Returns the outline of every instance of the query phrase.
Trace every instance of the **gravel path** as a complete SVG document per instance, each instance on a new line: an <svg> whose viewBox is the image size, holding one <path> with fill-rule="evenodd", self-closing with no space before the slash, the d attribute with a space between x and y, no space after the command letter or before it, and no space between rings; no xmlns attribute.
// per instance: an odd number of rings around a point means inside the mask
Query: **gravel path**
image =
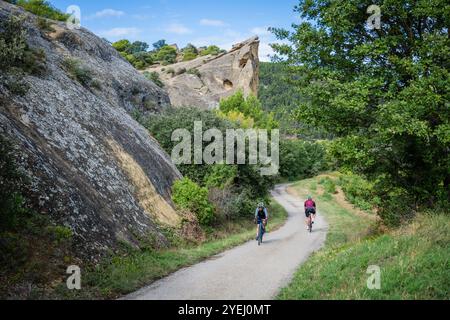
<svg viewBox="0 0 450 320"><path fill-rule="evenodd" d="M259 248L256 241L251 241L217 255L205 261L178 271L136 292L124 297L123 299L150 300L265 300L273 299L282 287L288 284L299 265L304 262L313 251L318 251L326 239L327 225L319 211L312 233L307 232L304 222L303 199L299 199L286 192L287 185L279 185L272 191L272 195L287 211L289 216L285 225L276 231L266 234L262 245Z"/></svg>

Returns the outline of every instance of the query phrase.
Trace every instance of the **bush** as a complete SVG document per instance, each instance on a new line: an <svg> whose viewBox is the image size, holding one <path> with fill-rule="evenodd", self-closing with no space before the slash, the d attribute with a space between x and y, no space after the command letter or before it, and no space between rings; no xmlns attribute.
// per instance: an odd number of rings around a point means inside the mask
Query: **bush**
<svg viewBox="0 0 450 320"><path fill-rule="evenodd" d="M156 53L155 57L156 61L157 61L168 64L172 64L176 62L177 54L177 50L174 48L170 46L164 46Z"/></svg>
<svg viewBox="0 0 450 320"><path fill-rule="evenodd" d="M146 71L145 73L144 71L144 76L148 79L155 83L158 86L162 88L164 87L164 85L160 78L159 74L156 72L150 72Z"/></svg>
<svg viewBox="0 0 450 320"><path fill-rule="evenodd" d="M54 20L61 21L66 21L70 16L69 14L65 14L51 5L48 1L42 0L20 0L16 1L17 5L22 7L26 10L38 16Z"/></svg>
<svg viewBox="0 0 450 320"><path fill-rule="evenodd" d="M197 184L188 178L184 178L181 180L179 180L174 183L172 191L172 198L175 204L180 208L189 210L196 215L198 220L201 225L207 225L211 224L214 218L214 209L212 205L208 199L208 188L198 186Z"/></svg>
<svg viewBox="0 0 450 320"><path fill-rule="evenodd" d="M337 193L336 188L336 186L333 180L328 177L327 177L320 180L319 183L320 184L323 186L326 193L333 194Z"/></svg>
<svg viewBox="0 0 450 320"><path fill-rule="evenodd" d="M341 187L348 201L357 207L366 210L370 210L375 207L380 205L380 200L377 196L374 188L374 184L360 176L352 173L348 173L341 175L338 179L338 183Z"/></svg>
<svg viewBox="0 0 450 320"><path fill-rule="evenodd" d="M199 70L195 68L192 68L186 71L188 72L186 73L195 75L199 78L201 78L201 74Z"/></svg>
<svg viewBox="0 0 450 320"><path fill-rule="evenodd" d="M200 55L202 56L211 55L218 55L227 51L221 49L218 47L214 45L208 46L205 50L201 51Z"/></svg>
<svg viewBox="0 0 450 320"><path fill-rule="evenodd" d="M0 231L9 230L18 226L19 219L28 213L28 209L25 206L25 201L22 195L23 188L25 187L27 180L24 174L18 170L16 160L17 156L12 144L9 140L0 135Z"/></svg>
<svg viewBox="0 0 450 320"><path fill-rule="evenodd" d="M27 33L23 26L23 19L12 16L7 20L0 21L0 70L6 70L12 67L20 65L23 58L28 47L26 41Z"/></svg>
<svg viewBox="0 0 450 320"><path fill-rule="evenodd" d="M205 183L206 187L210 188L214 188L223 189L228 186L232 184L237 175L237 167L232 165L217 164L212 166L212 168L205 178Z"/></svg>
<svg viewBox="0 0 450 320"><path fill-rule="evenodd" d="M230 112L235 112L242 113L247 119L252 118L254 121L254 123L257 128L270 130L278 127L278 123L274 119L274 115L271 113L265 113L260 102L255 96L251 95L249 97L245 98L242 91L238 91L237 93L225 99L221 99L219 109L226 117Z"/></svg>
<svg viewBox="0 0 450 320"><path fill-rule="evenodd" d="M98 80L94 79L92 76L92 71L84 67L78 59L66 58L63 62L64 67L70 75L73 78L81 84L86 87L90 87L98 89L100 88L100 84Z"/></svg>
<svg viewBox="0 0 450 320"><path fill-rule="evenodd" d="M280 176L283 178L292 181L312 177L316 175L327 168L326 159L326 150L321 144L309 142L301 140L282 140L280 143Z"/></svg>
<svg viewBox="0 0 450 320"><path fill-rule="evenodd" d="M183 54L183 61L190 61L195 59L199 55L194 54L196 53L189 52L187 52Z"/></svg>

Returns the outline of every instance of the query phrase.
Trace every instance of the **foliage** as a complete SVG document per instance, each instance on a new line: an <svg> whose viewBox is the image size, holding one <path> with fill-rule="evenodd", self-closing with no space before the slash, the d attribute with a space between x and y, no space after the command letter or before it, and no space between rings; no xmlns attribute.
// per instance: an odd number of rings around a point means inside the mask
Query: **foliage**
<svg viewBox="0 0 450 320"><path fill-rule="evenodd" d="M18 169L17 162L17 154L13 147L12 143L4 137L0 135L0 231L8 230L18 226L18 221L23 217L28 214L28 210L25 205L25 200L22 193L27 181L26 176Z"/></svg>
<svg viewBox="0 0 450 320"><path fill-rule="evenodd" d="M337 193L336 186L335 182L330 178L328 177L324 177L326 178L322 178L319 182L319 184L323 186L324 188L325 193L332 194L333 194Z"/></svg>
<svg viewBox="0 0 450 320"><path fill-rule="evenodd" d="M205 184L209 189L214 188L224 189L232 184L237 175L237 167L232 165L221 164L217 164L212 167L210 171L205 178Z"/></svg>
<svg viewBox="0 0 450 320"><path fill-rule="evenodd" d="M62 12L51 5L50 2L43 0L16 0L15 4L22 7L26 10L38 16L43 17L49 19L60 21L65 21L69 18L69 14L62 13Z"/></svg>
<svg viewBox="0 0 450 320"><path fill-rule="evenodd" d="M450 59L448 31L449 17L445 12L446 2L442 0L433 2L419 1L406 5L402 2L383 1L380 5L382 13L382 29L369 30L366 26L367 15L366 8L373 3L368 1L321 0L317 1L301 0L296 10L304 20L291 32L280 29L272 29L277 37L291 43L274 45L274 49L285 61L292 76L298 75L295 82L303 100L295 114L299 121L322 127L339 137L332 151L342 167L363 174L376 183L377 195L394 195L403 199L392 198L392 203L410 203L398 212L391 211L390 215L410 214L421 207L434 205L438 202L450 199L449 146L450 111L448 107L450 80L449 73Z"/></svg>
<svg viewBox="0 0 450 320"><path fill-rule="evenodd" d="M364 210L370 210L376 207L381 205L380 198L376 195L375 191L374 184L360 176L352 173L346 173L339 176L338 183L341 187L345 195L347 200L354 205Z"/></svg>
<svg viewBox="0 0 450 320"><path fill-rule="evenodd" d="M240 196L240 202L252 203L252 207L256 205L258 199L265 199L268 195L269 189L273 186L274 178L260 175L259 166L251 165L238 165L234 166L218 164L212 165L181 164L177 166L181 173L201 186L206 186L219 189L222 187L231 192L226 192L227 197L226 202L234 202ZM160 115L153 115L145 121L145 126L169 155L178 143L178 141L171 141L173 131L177 129L187 129L192 135L195 121L202 121L203 130L215 128L225 134L226 130L236 128L236 125L218 116L212 111L199 110L198 108L181 108L177 109L167 109ZM235 206L233 210L236 210L233 215L237 216L243 212L242 207ZM193 159L194 150L191 150L192 154L191 159ZM246 211L242 214L247 214L251 211ZM224 144L224 155L226 146Z"/></svg>
<svg viewBox="0 0 450 320"><path fill-rule="evenodd" d="M156 52L155 56L155 60L160 62L163 64L172 64L176 62L177 55L177 51L175 48L166 45Z"/></svg>
<svg viewBox="0 0 450 320"><path fill-rule="evenodd" d="M237 124L240 128L249 129L254 127L254 119L250 117L246 117L242 112L235 110L231 111L227 112L229 113L224 113L220 111L217 114L221 117Z"/></svg>
<svg viewBox="0 0 450 320"><path fill-rule="evenodd" d="M158 73L156 72L150 72L146 71L145 73L144 71L144 76L148 79L150 80L160 87L163 88L164 86L163 82L161 81Z"/></svg>
<svg viewBox="0 0 450 320"><path fill-rule="evenodd" d="M221 100L219 109L221 113L227 117L229 113L236 115L236 112L241 114L245 117L245 121L249 123L250 118L254 120L254 124L257 128L270 130L278 127L278 123L274 119L273 113L265 113L260 102L255 96L251 95L249 97L245 98L241 90L237 92L237 93L225 99Z"/></svg>
<svg viewBox="0 0 450 320"><path fill-rule="evenodd" d="M188 69L186 72L189 74L192 74L198 76L196 77L201 78L201 74L199 70L196 68L190 68L192 69Z"/></svg>
<svg viewBox="0 0 450 320"><path fill-rule="evenodd" d="M279 128L282 134L293 135L303 139L319 139L332 137L324 131L324 129L311 125L307 122L300 122L292 114L303 100L301 94L293 81L298 77L290 75L285 64L279 63L260 62L260 76L259 74L260 83L258 93L258 98L261 102L263 110L267 112L273 112L274 118L279 124Z"/></svg>
<svg viewBox="0 0 450 320"><path fill-rule="evenodd" d="M200 52L201 57L202 56L211 55L218 55L222 53L227 52L221 49L217 46L213 45L210 46L209 46L205 49Z"/></svg>
<svg viewBox="0 0 450 320"><path fill-rule="evenodd" d="M73 58L64 58L63 65L71 77L87 88L91 88L100 89L100 84L97 80L93 78L91 70L83 66L80 60Z"/></svg>
<svg viewBox="0 0 450 320"><path fill-rule="evenodd" d="M159 50L164 47L167 46L166 41L164 40L160 40L156 42L152 45L155 50Z"/></svg>
<svg viewBox="0 0 450 320"><path fill-rule="evenodd" d="M189 210L196 215L198 220L201 225L208 225L213 221L214 217L214 209L212 205L208 199L208 189L205 187L201 187L197 184L188 178L184 178L175 182L172 189L172 198L175 204L180 208Z"/></svg>
<svg viewBox="0 0 450 320"><path fill-rule="evenodd" d="M325 160L326 153L324 148L321 144L298 140L280 140L280 176L291 181L301 179L313 177L327 168L326 159Z"/></svg>
<svg viewBox="0 0 450 320"><path fill-rule="evenodd" d="M137 69L141 70L153 64L154 60L154 53L145 51L150 47L146 42L136 41L132 43L128 40L124 39L113 43L112 46L131 64Z"/></svg>
<svg viewBox="0 0 450 320"><path fill-rule="evenodd" d="M198 57L198 50L194 45L190 44L189 44L184 48L182 49L183 57L183 61L189 61L194 59Z"/></svg>
<svg viewBox="0 0 450 320"><path fill-rule="evenodd" d="M0 75L0 82L6 86L12 94L21 95L25 95L29 87L28 84L22 81L25 73L36 76L44 75L46 71L46 55L43 49L38 49L30 48L27 43L27 33L23 23L23 18L12 16L10 18L0 21L0 69L2 72Z"/></svg>

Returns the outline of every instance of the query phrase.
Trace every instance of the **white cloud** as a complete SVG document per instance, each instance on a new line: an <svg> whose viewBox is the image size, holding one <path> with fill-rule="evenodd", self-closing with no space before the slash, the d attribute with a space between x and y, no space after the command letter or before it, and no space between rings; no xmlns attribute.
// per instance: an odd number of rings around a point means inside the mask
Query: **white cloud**
<svg viewBox="0 0 450 320"><path fill-rule="evenodd" d="M141 32L141 30L137 28L132 27L130 28L115 28L108 30L100 31L98 34L103 37L134 37L138 36Z"/></svg>
<svg viewBox="0 0 450 320"><path fill-rule="evenodd" d="M256 27L250 30L251 33L254 34L261 36L267 36L271 34L268 30L270 28L266 26L264 27Z"/></svg>
<svg viewBox="0 0 450 320"><path fill-rule="evenodd" d="M265 62L269 62L270 60L270 56L274 55L274 51L273 51L272 47L270 47L269 43L263 42L260 43L259 52L259 57L261 61Z"/></svg>
<svg viewBox="0 0 450 320"><path fill-rule="evenodd" d="M89 17L89 18L93 19L94 18L115 17L120 17L124 15L125 13L122 11L111 9L105 9L95 13L95 14Z"/></svg>
<svg viewBox="0 0 450 320"><path fill-rule="evenodd" d="M200 21L200 25L206 26L219 27L223 27L228 25L224 22L220 20L208 19L203 19L201 20Z"/></svg>
<svg viewBox="0 0 450 320"><path fill-rule="evenodd" d="M167 27L165 31L168 33L178 34L181 35L185 34L189 34L193 33L192 30L191 30L183 25L178 23L172 23Z"/></svg>

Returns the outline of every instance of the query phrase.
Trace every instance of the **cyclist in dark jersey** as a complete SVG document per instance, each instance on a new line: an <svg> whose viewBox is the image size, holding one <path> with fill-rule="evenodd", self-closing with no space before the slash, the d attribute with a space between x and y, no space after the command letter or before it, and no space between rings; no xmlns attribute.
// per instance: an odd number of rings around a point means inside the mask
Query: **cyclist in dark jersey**
<svg viewBox="0 0 450 320"><path fill-rule="evenodd" d="M264 230L267 223L268 217L268 212L263 203L260 203L256 209L255 214L255 221L257 225L256 238L256 240L258 240L259 224L262 222Z"/></svg>
<svg viewBox="0 0 450 320"><path fill-rule="evenodd" d="M311 215L312 222L313 224L315 219L316 213L316 204L314 200L313 201L312 196L308 196L308 198L305 202L304 204L306 219L305 221L307 230L309 230L309 219Z"/></svg>

